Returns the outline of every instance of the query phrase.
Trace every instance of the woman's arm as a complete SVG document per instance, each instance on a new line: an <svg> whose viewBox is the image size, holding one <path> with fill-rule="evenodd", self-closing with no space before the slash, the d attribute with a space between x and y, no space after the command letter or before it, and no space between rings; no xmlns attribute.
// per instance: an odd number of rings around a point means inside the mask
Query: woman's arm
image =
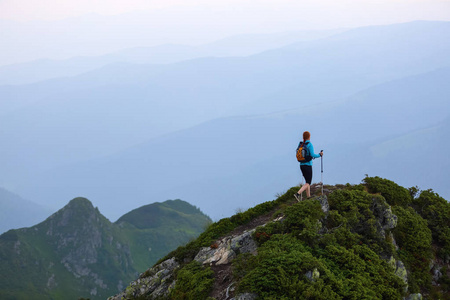
<svg viewBox="0 0 450 300"><path fill-rule="evenodd" d="M322 156L319 154L315 154L314 152L314 148L311 142L310 144L309 142L310 146L310 155L314 158L318 158Z"/></svg>

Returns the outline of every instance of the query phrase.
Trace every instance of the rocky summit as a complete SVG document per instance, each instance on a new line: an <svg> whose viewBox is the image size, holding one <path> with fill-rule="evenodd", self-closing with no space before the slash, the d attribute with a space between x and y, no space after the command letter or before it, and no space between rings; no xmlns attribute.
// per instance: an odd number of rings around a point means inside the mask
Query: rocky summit
<svg viewBox="0 0 450 300"><path fill-rule="evenodd" d="M389 180L376 177L366 177L360 185L349 185L325 186L323 196L318 185L312 187L314 197L298 202L292 197L299 187L294 187L278 198L212 224L198 238L170 253L128 285L121 293L111 297L107 300L140 299L201 299L214 300L298 299L450 299L450 204L431 190L421 191L414 187L406 189Z"/></svg>
<svg viewBox="0 0 450 300"><path fill-rule="evenodd" d="M169 200L165 202L147 205L129 212L114 223L106 219L86 198L75 198L63 208L43 222L33 227L9 231L0 236L0 266L2 271L0 277L0 299L104 299L108 296L122 290L128 282L132 280L150 264L154 264L161 256L198 235L211 220L199 210L186 202L179 200Z"/></svg>

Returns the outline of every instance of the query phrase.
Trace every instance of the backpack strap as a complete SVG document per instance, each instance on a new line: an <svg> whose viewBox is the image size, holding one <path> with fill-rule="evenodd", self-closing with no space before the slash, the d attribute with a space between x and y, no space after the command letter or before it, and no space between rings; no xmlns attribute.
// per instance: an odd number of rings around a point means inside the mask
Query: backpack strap
<svg viewBox="0 0 450 300"><path fill-rule="evenodd" d="M300 141L299 146L298 144L297 151L301 146L309 144L309 142L306 142Z"/></svg>
<svg viewBox="0 0 450 300"><path fill-rule="evenodd" d="M310 143L309 142L305 142L304 144L305 148L304 146L305 150L306 156L305 158L307 163L308 162L311 161L313 158L310 152L310 149L306 146Z"/></svg>

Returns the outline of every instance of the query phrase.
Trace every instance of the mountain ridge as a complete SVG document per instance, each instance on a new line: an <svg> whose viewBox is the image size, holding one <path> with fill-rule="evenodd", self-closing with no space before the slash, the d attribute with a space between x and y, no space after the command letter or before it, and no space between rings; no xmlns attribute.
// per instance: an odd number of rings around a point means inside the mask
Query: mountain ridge
<svg viewBox="0 0 450 300"><path fill-rule="evenodd" d="M158 46L148 47L138 47L121 50L98 56L80 56L61 60L41 59L33 61L0 66L0 85L21 85L61 77L74 76L100 68L108 64L123 62L142 64L169 64L201 57L207 57L216 56L220 57L233 56L245 56L257 53L272 48L276 48L293 41L302 40L309 40L331 35L342 30L319 31L299 32L298 34L288 33L252 35L252 34L233 36L209 43L197 46L192 46L177 44L163 44ZM242 45L243 40L248 47ZM240 44L235 41L240 39ZM29 75L24 78L24 73ZM278 44L271 40L277 40Z"/></svg>
<svg viewBox="0 0 450 300"><path fill-rule="evenodd" d="M172 252L129 284L127 288L108 300L155 299L205 299L209 300L280 299L408 299L450 299L450 203L430 190L421 191L414 187L407 189L381 177L366 177L361 184L325 186L321 195L321 185L312 185L312 198L297 202L292 195L299 189L295 186L274 200L263 203L212 224L196 239Z"/></svg>

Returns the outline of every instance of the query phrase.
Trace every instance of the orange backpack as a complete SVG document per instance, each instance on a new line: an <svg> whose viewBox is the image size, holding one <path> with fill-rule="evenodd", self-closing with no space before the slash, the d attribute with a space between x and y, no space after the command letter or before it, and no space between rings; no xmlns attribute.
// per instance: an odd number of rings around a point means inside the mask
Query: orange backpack
<svg viewBox="0 0 450 300"><path fill-rule="evenodd" d="M307 145L310 143L308 142L304 143L302 140L299 145L296 152L296 155L298 162L308 162L312 160L312 156L310 154Z"/></svg>

